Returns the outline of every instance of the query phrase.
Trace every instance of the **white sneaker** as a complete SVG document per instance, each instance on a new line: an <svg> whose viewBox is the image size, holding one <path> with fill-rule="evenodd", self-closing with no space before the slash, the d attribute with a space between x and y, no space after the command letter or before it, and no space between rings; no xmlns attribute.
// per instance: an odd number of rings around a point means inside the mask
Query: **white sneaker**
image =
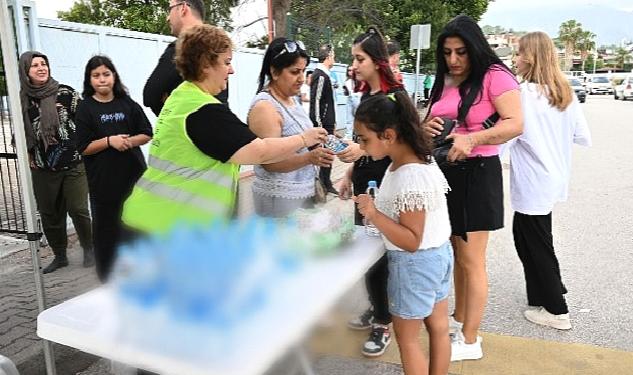
<svg viewBox="0 0 633 375"><path fill-rule="evenodd" d="M463 325L463 323L455 320L454 316L450 315L449 318L449 334L451 334L451 336L455 335L457 332L462 331Z"/></svg>
<svg viewBox="0 0 633 375"><path fill-rule="evenodd" d="M524 311L524 315L527 320L540 325L547 326L561 330L568 330L572 328L569 316L569 314L563 314L555 315L548 312L545 308L542 307L533 311L532 309Z"/></svg>
<svg viewBox="0 0 633 375"><path fill-rule="evenodd" d="M481 345L482 339L480 336L477 336L476 342L468 345L465 341L462 331L461 330L455 333L454 340L451 341L451 357L450 361L473 360L481 359L483 357L483 353Z"/></svg>

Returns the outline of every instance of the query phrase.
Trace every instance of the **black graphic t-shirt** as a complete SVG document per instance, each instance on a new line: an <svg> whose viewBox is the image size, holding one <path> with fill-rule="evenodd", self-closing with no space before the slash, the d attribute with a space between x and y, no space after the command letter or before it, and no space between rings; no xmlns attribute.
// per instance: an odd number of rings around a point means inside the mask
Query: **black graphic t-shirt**
<svg viewBox="0 0 633 375"><path fill-rule="evenodd" d="M90 97L84 99L77 111L76 117L79 152L83 152L91 142L108 136L127 134L131 137L135 135L143 134L153 136L151 125L141 107L129 97L116 98L106 103L99 102ZM95 154L83 156L87 174L91 198L103 202L121 202L128 196L132 188L146 168L145 160L139 146L122 152L111 147Z"/></svg>

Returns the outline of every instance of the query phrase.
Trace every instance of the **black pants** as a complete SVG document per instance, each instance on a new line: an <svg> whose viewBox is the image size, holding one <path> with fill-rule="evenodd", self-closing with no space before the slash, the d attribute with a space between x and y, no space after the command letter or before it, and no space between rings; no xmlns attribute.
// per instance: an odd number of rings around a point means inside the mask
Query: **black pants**
<svg viewBox="0 0 633 375"><path fill-rule="evenodd" d="M116 257L116 250L121 240L121 233L122 225L121 218L123 202L103 202L91 197L90 201L92 214L92 222L93 226L92 230L95 253L96 272L99 278L102 282L106 282L111 270Z"/></svg>
<svg viewBox="0 0 633 375"><path fill-rule="evenodd" d="M90 213L88 209L88 187L84 165L81 163L71 169L62 171L52 171L40 169L32 169L31 172L35 198L41 217L43 231L56 257L66 258L67 242L68 238L67 231L67 214L71 217L75 229L81 246L85 251L93 248L92 239Z"/></svg>
<svg viewBox="0 0 633 375"><path fill-rule="evenodd" d="M388 261L386 253L369 269L365 276L366 287L369 295L369 300L373 307L374 311L374 322L380 324L386 325L392 322L391 315L389 311L387 288L388 277L389 273L388 268Z"/></svg>
<svg viewBox="0 0 633 375"><path fill-rule="evenodd" d="M552 232L552 222L551 213L547 215L526 215L515 211L513 222L513 233L516 250L523 265L526 283L528 303L531 306L542 306L549 312L556 315L569 313L564 295L566 291L561 279L559 264L554 250Z"/></svg>
<svg viewBox="0 0 633 375"><path fill-rule="evenodd" d="M320 167L319 170L319 178L321 182L322 182L326 189L333 187L333 184L331 180L331 167Z"/></svg>

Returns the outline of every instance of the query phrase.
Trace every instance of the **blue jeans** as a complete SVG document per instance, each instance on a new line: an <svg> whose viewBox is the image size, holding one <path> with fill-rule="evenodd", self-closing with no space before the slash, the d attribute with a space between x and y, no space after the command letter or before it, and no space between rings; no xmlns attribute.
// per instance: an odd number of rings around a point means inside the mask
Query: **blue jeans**
<svg viewBox="0 0 633 375"><path fill-rule="evenodd" d="M449 241L438 247L418 250L414 252L388 250L389 275L388 284L389 312L393 315L405 319L423 319L431 315L434 305L448 297L453 266L453 251Z"/></svg>

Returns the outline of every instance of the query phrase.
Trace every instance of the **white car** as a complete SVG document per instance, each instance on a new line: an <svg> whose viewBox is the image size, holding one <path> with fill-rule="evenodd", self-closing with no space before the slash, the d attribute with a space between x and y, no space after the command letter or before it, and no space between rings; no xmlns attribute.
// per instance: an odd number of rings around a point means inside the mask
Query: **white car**
<svg viewBox="0 0 633 375"><path fill-rule="evenodd" d="M613 94L613 88L611 83L608 77L600 75L602 76L591 76L587 78L586 83L586 87L589 94Z"/></svg>
<svg viewBox="0 0 633 375"><path fill-rule="evenodd" d="M629 99L633 99L633 75L628 75L619 85L615 86L614 97L616 99L626 100Z"/></svg>

